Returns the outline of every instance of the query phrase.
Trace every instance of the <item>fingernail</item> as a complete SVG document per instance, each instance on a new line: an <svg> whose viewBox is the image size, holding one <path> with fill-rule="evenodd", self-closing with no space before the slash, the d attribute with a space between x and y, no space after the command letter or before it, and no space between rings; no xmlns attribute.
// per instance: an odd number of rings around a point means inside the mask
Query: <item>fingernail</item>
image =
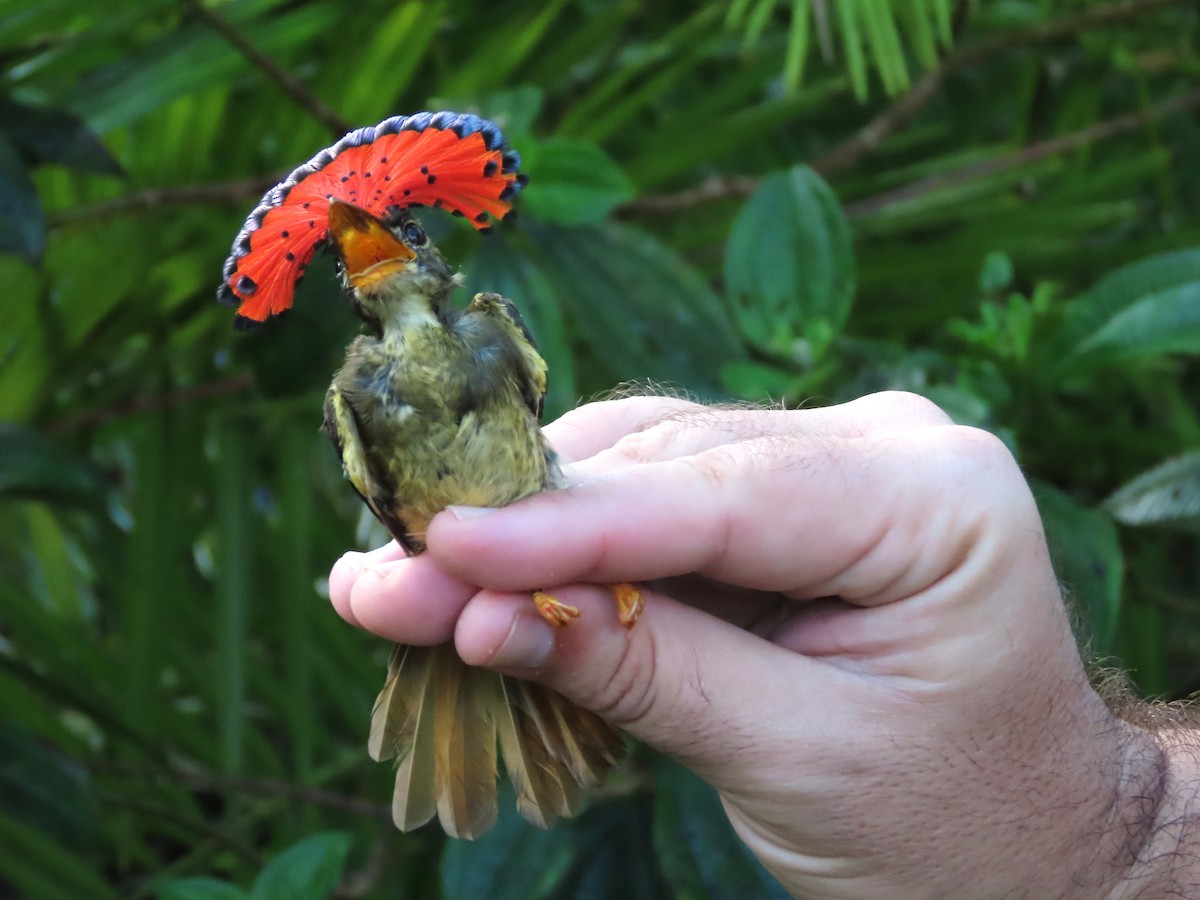
<svg viewBox="0 0 1200 900"><path fill-rule="evenodd" d="M517 614L504 641L488 663L490 667L505 668L536 668L545 663L554 649L556 640L552 627L541 617L522 614Z"/></svg>
<svg viewBox="0 0 1200 900"><path fill-rule="evenodd" d="M337 564L343 566L351 571L357 571L363 567L366 554L358 551L346 551L337 562Z"/></svg>
<svg viewBox="0 0 1200 900"><path fill-rule="evenodd" d="M446 508L458 519L466 519L475 518L487 515L496 511L497 508L461 506L450 506Z"/></svg>

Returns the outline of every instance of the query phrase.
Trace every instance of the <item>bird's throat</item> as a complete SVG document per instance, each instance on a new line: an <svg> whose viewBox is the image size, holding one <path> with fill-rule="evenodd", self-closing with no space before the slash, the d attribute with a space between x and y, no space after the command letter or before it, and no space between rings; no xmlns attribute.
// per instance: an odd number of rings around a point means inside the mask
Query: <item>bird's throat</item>
<svg viewBox="0 0 1200 900"><path fill-rule="evenodd" d="M406 279L409 283L404 285L402 290L390 289L388 284L382 282L374 289L356 289L353 295L355 308L361 318L381 337L401 337L412 330L439 326L442 322L448 291L430 284L412 283L412 279Z"/></svg>

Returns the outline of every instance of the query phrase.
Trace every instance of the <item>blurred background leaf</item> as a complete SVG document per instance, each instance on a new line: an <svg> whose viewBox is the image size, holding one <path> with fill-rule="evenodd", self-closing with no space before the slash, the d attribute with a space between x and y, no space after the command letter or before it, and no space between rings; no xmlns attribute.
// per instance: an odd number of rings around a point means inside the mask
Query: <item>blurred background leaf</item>
<svg viewBox="0 0 1200 900"><path fill-rule="evenodd" d="M365 730L389 648L338 620L326 601L328 567L344 550L381 540L317 432L323 390L356 326L335 286L331 261L316 259L288 319L239 337L213 295L230 242L252 204L284 173L351 127L430 107L476 111L498 121L533 177L515 219L489 238L430 210L426 225L473 290L500 290L520 305L550 364L551 414L627 380L660 382L705 398L813 406L890 388L916 391L1005 440L1034 482L1059 574L1076 605L1082 637L1130 668L1142 691L1177 699L1200 689L1200 530L1196 526L1200 380L1200 92L1196 86L1200 11L1191 0L869 0L735 0L725 3L480 0L187 0L9 0L0 11L0 768L0 894L35 898L432 897L774 897L779 889L736 840L713 792L684 771L642 751L578 820L538 833L506 810L496 830L477 843L448 842L435 828L400 836L389 823L390 771L365 759Z"/></svg>

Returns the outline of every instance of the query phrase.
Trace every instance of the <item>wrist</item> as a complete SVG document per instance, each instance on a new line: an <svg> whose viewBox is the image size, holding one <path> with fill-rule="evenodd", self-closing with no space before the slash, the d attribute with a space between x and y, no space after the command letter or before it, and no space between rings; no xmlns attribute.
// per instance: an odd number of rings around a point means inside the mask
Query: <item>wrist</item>
<svg viewBox="0 0 1200 900"><path fill-rule="evenodd" d="M1138 897L1195 896L1200 892L1200 730L1180 728L1177 724L1149 721L1149 729L1138 729L1153 746L1158 757L1156 782L1143 795L1131 790L1127 797L1132 809L1143 808L1147 821L1138 840L1130 842L1129 864L1123 876L1110 893L1110 900L1131 900ZM1159 711L1164 719L1177 717L1176 710L1159 706L1143 708L1147 719Z"/></svg>

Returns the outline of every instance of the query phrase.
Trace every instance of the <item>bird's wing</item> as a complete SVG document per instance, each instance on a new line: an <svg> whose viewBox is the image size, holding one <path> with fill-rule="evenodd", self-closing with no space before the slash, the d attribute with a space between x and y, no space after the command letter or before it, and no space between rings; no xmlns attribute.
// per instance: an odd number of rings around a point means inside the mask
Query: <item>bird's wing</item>
<svg viewBox="0 0 1200 900"><path fill-rule="evenodd" d="M323 430L332 442L342 464L345 475L364 502L380 522L385 525L397 541L410 554L420 551L401 520L394 514L388 493L371 470L353 409L335 383L327 391L324 406Z"/></svg>
<svg viewBox="0 0 1200 900"><path fill-rule="evenodd" d="M497 293L477 293L467 309L467 313L474 312L487 316L500 325L507 334L516 349L524 377L522 385L522 395L529 408L540 421L547 387L547 365L539 353L532 335L526 326L519 311L513 302Z"/></svg>

